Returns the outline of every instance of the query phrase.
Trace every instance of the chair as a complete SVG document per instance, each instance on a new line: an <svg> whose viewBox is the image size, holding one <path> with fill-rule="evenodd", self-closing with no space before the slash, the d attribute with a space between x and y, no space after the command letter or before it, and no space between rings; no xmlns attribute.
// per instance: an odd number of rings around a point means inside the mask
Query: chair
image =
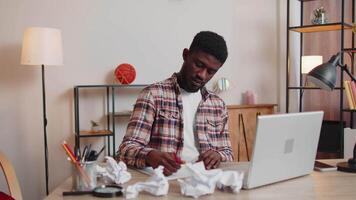
<svg viewBox="0 0 356 200"><path fill-rule="evenodd" d="M18 200L23 200L22 195L19 183L13 167L9 160L6 157L1 151L0 153L0 166L2 169L4 173L10 195L15 199Z"/></svg>

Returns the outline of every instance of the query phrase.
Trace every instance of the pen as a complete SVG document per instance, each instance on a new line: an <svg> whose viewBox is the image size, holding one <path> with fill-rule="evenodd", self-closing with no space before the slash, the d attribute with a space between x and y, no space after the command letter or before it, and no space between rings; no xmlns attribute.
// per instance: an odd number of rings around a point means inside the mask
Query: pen
<svg viewBox="0 0 356 200"><path fill-rule="evenodd" d="M100 151L98 151L100 152L96 154L95 159L96 160L103 151L105 148L105 144Z"/></svg>
<svg viewBox="0 0 356 200"><path fill-rule="evenodd" d="M90 143L85 156L85 161L88 161L89 158L88 158L91 151L91 145Z"/></svg>
<svg viewBox="0 0 356 200"><path fill-rule="evenodd" d="M85 162L85 158L88 147L87 144L84 148L82 155L81 161L82 163Z"/></svg>
<svg viewBox="0 0 356 200"><path fill-rule="evenodd" d="M96 151L95 150L91 150L88 155L87 160L88 161L94 161L95 159Z"/></svg>
<svg viewBox="0 0 356 200"><path fill-rule="evenodd" d="M185 163L180 159L181 158L176 155L178 154L173 154L174 160L175 158L176 163L181 164Z"/></svg>
<svg viewBox="0 0 356 200"><path fill-rule="evenodd" d="M79 161L81 161L81 156L80 147L76 149L76 154L75 154L77 157L77 161L81 162Z"/></svg>

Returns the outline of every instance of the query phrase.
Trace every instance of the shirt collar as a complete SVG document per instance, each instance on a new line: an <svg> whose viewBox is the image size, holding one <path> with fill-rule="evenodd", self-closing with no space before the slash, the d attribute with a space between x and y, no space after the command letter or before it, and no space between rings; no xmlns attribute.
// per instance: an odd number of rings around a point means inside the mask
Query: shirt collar
<svg viewBox="0 0 356 200"><path fill-rule="evenodd" d="M178 92L178 94L181 94L180 87L177 81L177 73L174 73L171 77L173 84L175 88L176 92ZM204 101L208 99L209 95L211 95L211 92L209 90L208 91L204 85L200 90L202 97Z"/></svg>

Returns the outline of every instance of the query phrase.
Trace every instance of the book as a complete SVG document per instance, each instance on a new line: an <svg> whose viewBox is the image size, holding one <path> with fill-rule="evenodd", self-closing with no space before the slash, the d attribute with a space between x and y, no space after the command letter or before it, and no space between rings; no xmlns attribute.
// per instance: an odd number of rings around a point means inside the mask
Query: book
<svg viewBox="0 0 356 200"><path fill-rule="evenodd" d="M351 81L347 81L347 82L349 89L349 90L351 94L351 98L353 106L353 109L356 109L356 101L354 97L353 91L352 90Z"/></svg>
<svg viewBox="0 0 356 200"><path fill-rule="evenodd" d="M351 91L354 102L354 107L356 110L356 83L354 81L350 81Z"/></svg>
<svg viewBox="0 0 356 200"><path fill-rule="evenodd" d="M352 99L352 95L350 86L349 81L344 80L346 81L344 81L344 86L347 99L348 104L350 109L355 109L354 104Z"/></svg>
<svg viewBox="0 0 356 200"><path fill-rule="evenodd" d="M336 171L337 169L337 167L336 166L330 165L329 164L317 161L315 161L314 170L323 172L328 171Z"/></svg>

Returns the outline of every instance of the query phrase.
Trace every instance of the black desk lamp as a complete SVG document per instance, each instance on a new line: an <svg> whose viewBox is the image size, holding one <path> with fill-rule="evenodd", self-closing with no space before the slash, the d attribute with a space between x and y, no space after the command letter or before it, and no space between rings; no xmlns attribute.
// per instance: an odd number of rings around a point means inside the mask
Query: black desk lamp
<svg viewBox="0 0 356 200"><path fill-rule="evenodd" d="M348 69L346 64L342 64L340 59L342 54L342 51L337 54L332 56L329 61L320 65L316 67L308 73L309 80L321 88L330 91L334 89L336 85L337 74L336 71L337 66L338 66L350 76L352 80L356 82L355 78ZM349 172L356 173L356 144L355 144L353 152L353 158L349 159L348 162L342 162L337 164L337 167L339 171Z"/></svg>

